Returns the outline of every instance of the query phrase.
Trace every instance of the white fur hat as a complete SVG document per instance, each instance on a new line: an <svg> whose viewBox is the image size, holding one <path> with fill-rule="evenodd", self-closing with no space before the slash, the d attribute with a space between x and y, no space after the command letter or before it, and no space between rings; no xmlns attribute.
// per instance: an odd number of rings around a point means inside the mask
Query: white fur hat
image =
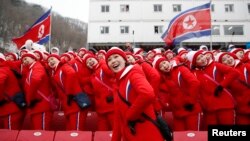
<svg viewBox="0 0 250 141"><path fill-rule="evenodd" d="M6 61L5 57L1 52L0 55L0 59L2 59L2 60Z"/></svg>
<svg viewBox="0 0 250 141"><path fill-rule="evenodd" d="M177 50L177 55L182 56L180 55L184 55L183 54L188 52L185 48L181 47Z"/></svg>
<svg viewBox="0 0 250 141"><path fill-rule="evenodd" d="M177 52L178 54L183 51L186 51L186 49L182 47L178 48Z"/></svg>
<svg viewBox="0 0 250 141"><path fill-rule="evenodd" d="M133 48L133 51L134 55L139 54L143 51L141 48Z"/></svg>
<svg viewBox="0 0 250 141"><path fill-rule="evenodd" d="M18 60L18 55L17 54L13 52L10 52L5 55L6 56L7 56L11 55L15 61Z"/></svg>
<svg viewBox="0 0 250 141"><path fill-rule="evenodd" d="M52 47L50 51L52 55L52 53L54 54L60 55L59 54L59 48L57 47ZM56 50L55 54L54 51L53 53L52 50Z"/></svg>
<svg viewBox="0 0 250 141"><path fill-rule="evenodd" d="M208 47L205 45L201 45L199 49L199 50L203 50L208 51Z"/></svg>
<svg viewBox="0 0 250 141"><path fill-rule="evenodd" d="M31 39L27 39L29 40L26 40L25 45L26 49L31 50L33 46L33 41Z"/></svg>
<svg viewBox="0 0 250 141"><path fill-rule="evenodd" d="M202 54L203 51L201 50L199 51L189 51L186 56L188 61L192 64L190 65L195 65L196 59L198 55Z"/></svg>
<svg viewBox="0 0 250 141"><path fill-rule="evenodd" d="M231 49L235 47L233 44L229 44L228 48Z"/></svg>
<svg viewBox="0 0 250 141"><path fill-rule="evenodd" d="M154 59L152 63L152 64L155 69L159 69L159 65L162 61L166 61L166 58L160 56L156 56L155 58L154 56Z"/></svg>
<svg viewBox="0 0 250 141"><path fill-rule="evenodd" d="M216 62L220 62L221 64L222 60L222 57L226 54L228 53L226 52L221 52L219 53L214 56Z"/></svg>
<svg viewBox="0 0 250 141"><path fill-rule="evenodd" d="M160 48L156 48L152 50L156 51L155 52L155 54L162 54L161 49Z"/></svg>
<svg viewBox="0 0 250 141"><path fill-rule="evenodd" d="M31 51L30 51L26 53L21 56L21 60L23 60L23 58L28 57L33 58L31 59L37 60L37 58L35 54Z"/></svg>
<svg viewBox="0 0 250 141"><path fill-rule="evenodd" d="M234 49L230 50L230 52L235 54L240 51L243 51L244 53L244 49L240 48L232 48Z"/></svg>

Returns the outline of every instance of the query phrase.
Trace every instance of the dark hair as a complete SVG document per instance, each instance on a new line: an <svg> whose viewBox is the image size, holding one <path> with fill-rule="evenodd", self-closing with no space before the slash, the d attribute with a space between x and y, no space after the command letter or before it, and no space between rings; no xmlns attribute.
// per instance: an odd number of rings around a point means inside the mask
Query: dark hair
<svg viewBox="0 0 250 141"><path fill-rule="evenodd" d="M125 67L129 66L130 65L131 65L127 60L125 63Z"/></svg>

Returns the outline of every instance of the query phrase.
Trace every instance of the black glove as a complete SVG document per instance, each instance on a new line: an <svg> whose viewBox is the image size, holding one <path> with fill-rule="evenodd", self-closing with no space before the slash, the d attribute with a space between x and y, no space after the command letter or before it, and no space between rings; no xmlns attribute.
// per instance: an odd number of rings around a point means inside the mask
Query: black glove
<svg viewBox="0 0 250 141"><path fill-rule="evenodd" d="M74 99L78 105L81 109L87 108L91 106L91 101L89 97L86 93L81 92L77 94L74 96Z"/></svg>
<svg viewBox="0 0 250 141"><path fill-rule="evenodd" d="M16 78L21 79L22 77L22 75L20 73L13 69L11 69L14 74L16 77Z"/></svg>
<svg viewBox="0 0 250 141"><path fill-rule="evenodd" d="M0 106L1 106L5 105L8 101L4 99L2 100L0 100Z"/></svg>
<svg viewBox="0 0 250 141"><path fill-rule="evenodd" d="M223 87L220 85L219 85L215 88L214 92L214 96L217 97L218 97L221 92L223 91Z"/></svg>
<svg viewBox="0 0 250 141"><path fill-rule="evenodd" d="M71 94L67 96L67 105L70 106L72 101L73 100L75 96Z"/></svg>
<svg viewBox="0 0 250 141"><path fill-rule="evenodd" d="M35 99L31 101L29 106L27 107L31 108L35 107L35 105L39 102L41 101L39 99Z"/></svg>
<svg viewBox="0 0 250 141"><path fill-rule="evenodd" d="M188 104L184 104L184 106L185 110L190 111L192 111L194 106L193 104L187 103Z"/></svg>
<svg viewBox="0 0 250 141"><path fill-rule="evenodd" d="M14 97L13 95L12 100L20 109L23 109L27 107L27 103L26 103L24 94L20 92L21 93L17 93Z"/></svg>
<svg viewBox="0 0 250 141"><path fill-rule="evenodd" d="M20 109L25 109L27 107L27 103L25 102L23 102L17 105Z"/></svg>
<svg viewBox="0 0 250 141"><path fill-rule="evenodd" d="M135 135L136 134L136 130L135 127L137 123L141 123L145 121L144 120L138 119L139 120L128 121L128 126L132 135Z"/></svg>
<svg viewBox="0 0 250 141"><path fill-rule="evenodd" d="M106 97L106 102L109 103L113 102L114 98L113 100L113 95L110 95Z"/></svg>
<svg viewBox="0 0 250 141"><path fill-rule="evenodd" d="M128 124L128 126L132 135L135 135L136 133L135 127L136 123L136 121L129 121Z"/></svg>

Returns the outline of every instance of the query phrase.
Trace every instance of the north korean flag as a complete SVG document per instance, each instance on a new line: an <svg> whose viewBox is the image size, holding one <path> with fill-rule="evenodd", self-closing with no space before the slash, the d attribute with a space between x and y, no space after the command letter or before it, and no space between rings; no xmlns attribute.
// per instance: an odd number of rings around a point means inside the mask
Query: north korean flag
<svg viewBox="0 0 250 141"><path fill-rule="evenodd" d="M25 33L23 36L16 38L12 39L12 41L16 44L18 49L22 47L28 39L32 40L32 41L37 43L39 44L43 44L49 41L50 40L51 16L51 8L37 20Z"/></svg>
<svg viewBox="0 0 250 141"><path fill-rule="evenodd" d="M207 36L211 35L211 24L210 5L212 3L209 3L184 11L172 19L169 24L168 28L161 37L169 47L170 46L180 43L184 40L196 37Z"/></svg>

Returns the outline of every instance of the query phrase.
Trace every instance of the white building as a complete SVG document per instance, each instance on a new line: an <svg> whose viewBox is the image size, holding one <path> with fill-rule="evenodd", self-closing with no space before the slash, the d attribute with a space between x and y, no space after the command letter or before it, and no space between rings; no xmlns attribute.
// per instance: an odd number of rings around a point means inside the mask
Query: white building
<svg viewBox="0 0 250 141"><path fill-rule="evenodd" d="M134 43L136 47L141 47L147 49L158 47L163 47L165 44L161 38L161 36L168 26L171 19L180 13L186 10L209 2L209 0L90 0L90 10L88 30L88 46L97 49L107 49L112 46L118 46L123 47L126 42ZM250 41L250 0L212 0L211 12L212 22L212 37L208 36L199 38L192 38L181 43L182 46L197 47L202 44L210 45L211 40L214 48L224 47L231 43L244 48L246 47L246 43Z"/></svg>

